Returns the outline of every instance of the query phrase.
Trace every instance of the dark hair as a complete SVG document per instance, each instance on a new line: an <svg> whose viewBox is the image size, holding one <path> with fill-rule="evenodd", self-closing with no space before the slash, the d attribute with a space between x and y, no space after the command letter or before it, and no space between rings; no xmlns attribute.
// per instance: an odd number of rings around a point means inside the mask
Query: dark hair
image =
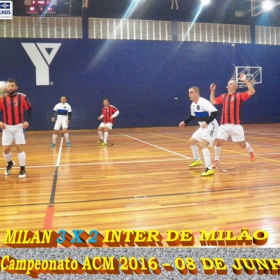
<svg viewBox="0 0 280 280"><path fill-rule="evenodd" d="M108 101L109 101L108 98L103 98L103 101L107 100Z"/></svg>
<svg viewBox="0 0 280 280"><path fill-rule="evenodd" d="M64 97L67 99L68 98L64 95L62 95L61 98Z"/></svg>
<svg viewBox="0 0 280 280"><path fill-rule="evenodd" d="M15 79L11 78L10 77L7 81L8 84L8 82L11 83L15 83L17 86L17 83Z"/></svg>

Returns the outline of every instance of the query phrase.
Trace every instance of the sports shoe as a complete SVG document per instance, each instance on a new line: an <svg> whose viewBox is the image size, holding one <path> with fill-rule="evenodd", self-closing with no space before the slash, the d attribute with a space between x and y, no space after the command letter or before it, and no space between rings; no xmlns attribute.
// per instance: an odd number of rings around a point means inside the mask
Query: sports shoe
<svg viewBox="0 0 280 280"><path fill-rule="evenodd" d="M11 161L10 161L7 166L5 172L5 174L6 176L10 174L12 169L15 164L15 162Z"/></svg>
<svg viewBox="0 0 280 280"><path fill-rule="evenodd" d="M255 159L255 155L253 151L250 153L250 158L251 162L254 162L256 158Z"/></svg>
<svg viewBox="0 0 280 280"><path fill-rule="evenodd" d="M26 173L24 168L22 168L21 167L20 172L18 176L18 178L25 178L26 177Z"/></svg>
<svg viewBox="0 0 280 280"><path fill-rule="evenodd" d="M200 175L203 176L209 176L214 174L214 170L212 169L210 169L206 168L205 171Z"/></svg>
<svg viewBox="0 0 280 280"><path fill-rule="evenodd" d="M212 168L217 168L219 165L219 160L213 160L211 164L212 164Z"/></svg>
<svg viewBox="0 0 280 280"><path fill-rule="evenodd" d="M57 144L53 143L49 146L51 147L55 147L55 145Z"/></svg>
<svg viewBox="0 0 280 280"><path fill-rule="evenodd" d="M203 162L200 160L195 160L188 166L190 167L194 167L202 164Z"/></svg>
<svg viewBox="0 0 280 280"><path fill-rule="evenodd" d="M102 144L104 141L105 140L101 139L98 141L98 144Z"/></svg>
<svg viewBox="0 0 280 280"><path fill-rule="evenodd" d="M107 146L107 143L105 142L103 142L99 145L103 146Z"/></svg>
<svg viewBox="0 0 280 280"><path fill-rule="evenodd" d="M72 146L70 144L70 142L66 142L66 146L68 147Z"/></svg>

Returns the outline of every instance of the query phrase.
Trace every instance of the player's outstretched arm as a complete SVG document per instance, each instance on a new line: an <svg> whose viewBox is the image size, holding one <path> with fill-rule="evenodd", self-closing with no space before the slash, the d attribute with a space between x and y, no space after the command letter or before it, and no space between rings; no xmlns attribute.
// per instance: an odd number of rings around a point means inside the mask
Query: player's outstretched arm
<svg viewBox="0 0 280 280"><path fill-rule="evenodd" d="M213 82L210 86L210 100L213 105L217 104L215 102L215 98L216 86Z"/></svg>
<svg viewBox="0 0 280 280"><path fill-rule="evenodd" d="M248 80L247 79L245 74L243 73L241 73L240 75L240 79L243 83L244 82L248 89L249 93L249 95L251 95L255 94L255 90L250 81Z"/></svg>

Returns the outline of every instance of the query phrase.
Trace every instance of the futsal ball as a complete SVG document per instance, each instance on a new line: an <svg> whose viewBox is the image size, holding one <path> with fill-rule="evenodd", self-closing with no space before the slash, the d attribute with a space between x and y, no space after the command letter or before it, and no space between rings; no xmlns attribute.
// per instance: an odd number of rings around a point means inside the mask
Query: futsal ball
<svg viewBox="0 0 280 280"><path fill-rule="evenodd" d="M7 89L6 88L6 82L4 81L0 81L0 97L4 96L2 95L5 94Z"/></svg>

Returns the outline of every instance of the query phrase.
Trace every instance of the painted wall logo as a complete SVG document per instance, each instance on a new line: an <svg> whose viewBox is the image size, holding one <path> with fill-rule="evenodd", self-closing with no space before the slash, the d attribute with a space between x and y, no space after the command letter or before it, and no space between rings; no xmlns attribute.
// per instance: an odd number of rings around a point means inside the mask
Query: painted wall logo
<svg viewBox="0 0 280 280"><path fill-rule="evenodd" d="M51 63L61 45L61 43L36 43L38 44L32 43L21 43L26 52L33 63L36 69L36 86L50 85L49 70L49 66Z"/></svg>
<svg viewBox="0 0 280 280"><path fill-rule="evenodd" d="M0 1L0 20L5 20L14 18L13 17L13 2L11 1Z"/></svg>

